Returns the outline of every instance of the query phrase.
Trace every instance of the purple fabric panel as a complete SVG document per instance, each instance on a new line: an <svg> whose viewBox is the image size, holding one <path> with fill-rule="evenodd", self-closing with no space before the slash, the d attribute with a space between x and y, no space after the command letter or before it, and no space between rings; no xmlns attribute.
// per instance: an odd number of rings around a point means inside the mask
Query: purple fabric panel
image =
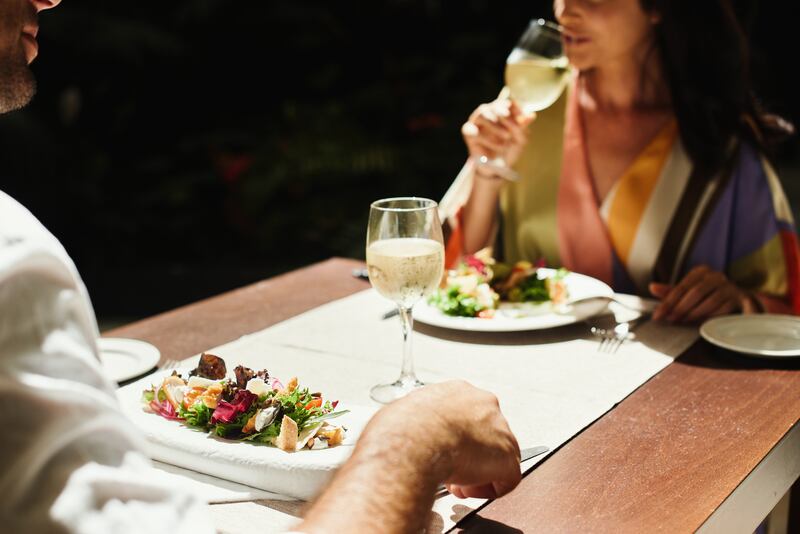
<svg viewBox="0 0 800 534"><path fill-rule="evenodd" d="M724 272L729 264L759 249L779 231L778 221L774 212L772 194L758 154L749 144L743 143L740 150L739 160L731 178L700 232L688 259L686 271L698 265L706 264L715 270Z"/></svg>

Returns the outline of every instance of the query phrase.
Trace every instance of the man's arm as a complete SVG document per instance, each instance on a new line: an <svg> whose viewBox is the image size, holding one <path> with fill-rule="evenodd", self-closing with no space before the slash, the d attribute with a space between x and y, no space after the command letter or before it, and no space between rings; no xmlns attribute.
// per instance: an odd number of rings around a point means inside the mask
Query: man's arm
<svg viewBox="0 0 800 534"><path fill-rule="evenodd" d="M457 496L495 498L509 492L519 483L520 477L518 444L501 413L495 397L464 382L447 382L426 387L382 409L365 429L352 456L311 508L299 530L308 534L327 532L376 532L393 533L421 531L428 522L436 487L444 481Z"/></svg>

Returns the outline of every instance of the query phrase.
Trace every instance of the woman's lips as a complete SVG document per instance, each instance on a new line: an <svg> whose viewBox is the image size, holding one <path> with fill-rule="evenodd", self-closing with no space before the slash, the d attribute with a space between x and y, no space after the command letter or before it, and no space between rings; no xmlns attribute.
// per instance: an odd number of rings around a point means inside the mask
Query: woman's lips
<svg viewBox="0 0 800 534"><path fill-rule="evenodd" d="M575 46L587 43L591 40L587 37L581 36L564 33L563 35L562 33L564 44L568 46Z"/></svg>

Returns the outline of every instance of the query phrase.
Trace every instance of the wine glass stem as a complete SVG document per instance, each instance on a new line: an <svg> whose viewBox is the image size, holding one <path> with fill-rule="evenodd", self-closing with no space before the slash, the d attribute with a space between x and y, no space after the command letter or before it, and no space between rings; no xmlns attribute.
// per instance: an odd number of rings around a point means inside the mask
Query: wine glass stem
<svg viewBox="0 0 800 534"><path fill-rule="evenodd" d="M402 326L403 340L403 360L401 374L399 381L404 384L409 383L413 383L417 380L415 375L412 355L411 336L413 329L413 322L412 309L399 306L399 314Z"/></svg>

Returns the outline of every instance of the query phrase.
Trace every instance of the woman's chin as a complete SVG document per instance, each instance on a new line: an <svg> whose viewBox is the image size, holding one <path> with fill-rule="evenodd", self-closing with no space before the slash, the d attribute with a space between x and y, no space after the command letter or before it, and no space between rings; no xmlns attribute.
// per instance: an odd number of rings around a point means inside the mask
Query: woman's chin
<svg viewBox="0 0 800 534"><path fill-rule="evenodd" d="M578 71L583 72L592 69L595 65L593 61L586 57L577 56L569 55L568 58L570 65Z"/></svg>

